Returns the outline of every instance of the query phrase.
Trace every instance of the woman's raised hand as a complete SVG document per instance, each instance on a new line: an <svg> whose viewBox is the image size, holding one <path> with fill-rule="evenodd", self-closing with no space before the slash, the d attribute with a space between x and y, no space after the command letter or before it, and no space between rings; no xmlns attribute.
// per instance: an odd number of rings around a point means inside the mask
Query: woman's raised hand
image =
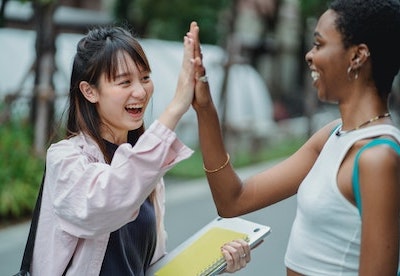
<svg viewBox="0 0 400 276"><path fill-rule="evenodd" d="M204 66L199 37L199 27L196 22L192 22L190 26L190 30L188 34L187 33L188 37L192 39L194 43L194 49L195 79L194 96L193 103L193 107L195 110L202 107L202 106L206 106L212 102L212 100L208 83L208 79L206 74L206 70Z"/></svg>
<svg viewBox="0 0 400 276"><path fill-rule="evenodd" d="M186 112L189 108L192 102L193 98L193 94L195 82L195 46L195 42L191 36L192 28L191 28L184 38L184 51L181 69L178 80L176 92L175 96L176 100L175 104L180 105L183 111Z"/></svg>
<svg viewBox="0 0 400 276"><path fill-rule="evenodd" d="M165 110L159 118L159 121L171 129L175 129L176 125L183 115L189 108L193 101L194 96L195 76L195 58L194 54L195 48L195 44L192 33L193 33L192 26L191 28L184 38L183 44L184 50L182 64L178 79L176 90L175 94L172 100Z"/></svg>

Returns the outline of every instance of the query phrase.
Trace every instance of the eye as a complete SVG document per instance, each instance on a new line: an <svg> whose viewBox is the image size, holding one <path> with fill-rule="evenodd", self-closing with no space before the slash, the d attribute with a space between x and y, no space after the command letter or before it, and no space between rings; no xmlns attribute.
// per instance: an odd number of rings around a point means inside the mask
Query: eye
<svg viewBox="0 0 400 276"><path fill-rule="evenodd" d="M142 81L142 82L146 83L150 81L151 81L151 79L150 74L147 74L143 75L141 79Z"/></svg>
<svg viewBox="0 0 400 276"><path fill-rule="evenodd" d="M118 85L123 86L129 86L131 82L129 79L125 79L120 81L119 80Z"/></svg>
<svg viewBox="0 0 400 276"><path fill-rule="evenodd" d="M318 42L316 41L314 42L313 43L313 47L318 50L321 46L322 45Z"/></svg>

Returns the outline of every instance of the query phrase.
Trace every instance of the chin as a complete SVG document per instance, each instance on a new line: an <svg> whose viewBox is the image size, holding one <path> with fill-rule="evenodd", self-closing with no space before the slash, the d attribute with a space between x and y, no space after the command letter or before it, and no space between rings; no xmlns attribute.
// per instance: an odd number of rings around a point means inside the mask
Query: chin
<svg viewBox="0 0 400 276"><path fill-rule="evenodd" d="M319 96L318 98L320 102L330 104L336 104L339 102L336 100L330 99L326 97L321 97Z"/></svg>
<svg viewBox="0 0 400 276"><path fill-rule="evenodd" d="M139 120L135 120L134 122L132 122L128 125L128 129L130 130L134 130L140 128L144 123L143 119Z"/></svg>
<svg viewBox="0 0 400 276"><path fill-rule="evenodd" d="M317 94L318 100L322 102L326 102L327 100L326 95L324 94L319 90L318 89Z"/></svg>
<svg viewBox="0 0 400 276"><path fill-rule="evenodd" d="M330 98L327 94L320 90L318 90L317 96L319 100L320 101L324 103L334 103L337 101L335 100Z"/></svg>

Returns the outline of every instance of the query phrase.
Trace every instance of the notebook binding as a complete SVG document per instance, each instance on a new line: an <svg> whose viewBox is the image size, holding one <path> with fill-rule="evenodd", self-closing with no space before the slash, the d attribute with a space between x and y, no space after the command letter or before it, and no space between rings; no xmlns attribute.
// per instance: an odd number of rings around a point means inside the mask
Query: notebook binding
<svg viewBox="0 0 400 276"><path fill-rule="evenodd" d="M215 260L214 262L199 273L198 272L197 276L207 276L211 274L215 269L222 265L225 261L225 260L223 256L221 256L221 257Z"/></svg>

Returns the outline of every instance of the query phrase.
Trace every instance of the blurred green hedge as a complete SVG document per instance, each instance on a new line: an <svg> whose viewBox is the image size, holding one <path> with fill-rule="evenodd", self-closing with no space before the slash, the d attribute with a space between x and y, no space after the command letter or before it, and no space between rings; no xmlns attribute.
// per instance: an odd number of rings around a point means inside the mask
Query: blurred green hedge
<svg viewBox="0 0 400 276"><path fill-rule="evenodd" d="M27 123L11 121L0 125L0 223L5 224L30 216L34 206L40 185L44 167L44 159L35 157L31 151L32 146L31 135L31 128Z"/></svg>

